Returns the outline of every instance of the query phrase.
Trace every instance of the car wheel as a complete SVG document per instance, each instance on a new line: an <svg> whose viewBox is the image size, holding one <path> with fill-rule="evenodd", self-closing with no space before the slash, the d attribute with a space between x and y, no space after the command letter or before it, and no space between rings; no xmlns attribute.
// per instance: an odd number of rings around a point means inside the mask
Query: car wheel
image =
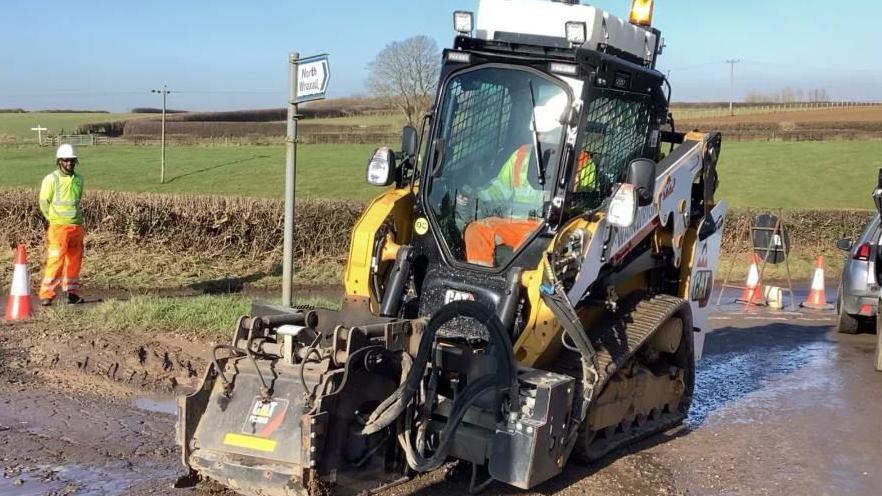
<svg viewBox="0 0 882 496"><path fill-rule="evenodd" d="M859 322L857 318L846 313L842 307L841 301L837 302L838 317L838 332L846 334L857 334L859 330Z"/></svg>

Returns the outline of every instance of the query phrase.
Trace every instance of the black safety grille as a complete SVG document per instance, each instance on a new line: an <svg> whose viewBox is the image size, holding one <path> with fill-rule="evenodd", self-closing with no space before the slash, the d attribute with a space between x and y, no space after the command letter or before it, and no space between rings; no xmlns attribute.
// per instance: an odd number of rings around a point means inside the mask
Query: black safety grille
<svg viewBox="0 0 882 496"><path fill-rule="evenodd" d="M477 89L466 91L460 81L455 81L449 88L456 106L456 111L450 126L449 142L447 148L450 154L448 162L453 164L460 163L464 157L492 157L502 144L508 132L508 125L510 121L511 99L508 91L504 86L484 83Z"/></svg>
<svg viewBox="0 0 882 496"><path fill-rule="evenodd" d="M650 116L649 107L643 99L634 99L616 95L598 97L589 102L587 112L585 141L583 147L597 167L597 184L590 187L599 191L601 197L607 197L613 193L612 189L615 184L622 181L630 161L641 156L648 139L650 127Z"/></svg>

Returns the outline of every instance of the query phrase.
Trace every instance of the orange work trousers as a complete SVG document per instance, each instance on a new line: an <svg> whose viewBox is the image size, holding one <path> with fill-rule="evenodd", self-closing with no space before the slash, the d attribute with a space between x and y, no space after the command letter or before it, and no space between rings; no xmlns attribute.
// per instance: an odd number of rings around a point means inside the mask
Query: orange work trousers
<svg viewBox="0 0 882 496"><path fill-rule="evenodd" d="M496 247L500 245L505 245L517 250L538 227L542 221L536 220L520 220L491 217L470 223L466 228L464 234L467 262L492 267L496 265L494 256Z"/></svg>
<svg viewBox="0 0 882 496"><path fill-rule="evenodd" d="M39 294L40 299L55 299L56 291L59 286L69 294L77 294L80 286L79 279L83 254L84 232L83 226L50 224L47 234L48 251L45 271Z"/></svg>

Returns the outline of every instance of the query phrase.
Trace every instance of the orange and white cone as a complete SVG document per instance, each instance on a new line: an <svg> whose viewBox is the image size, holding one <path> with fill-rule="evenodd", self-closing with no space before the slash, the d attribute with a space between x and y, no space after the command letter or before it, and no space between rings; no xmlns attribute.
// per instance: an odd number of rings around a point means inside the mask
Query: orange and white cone
<svg viewBox="0 0 882 496"><path fill-rule="evenodd" d="M814 272L811 288L809 292L808 297L800 306L811 309L822 310L831 308L826 299L825 289L824 260L823 256L819 256L817 260L817 266Z"/></svg>
<svg viewBox="0 0 882 496"><path fill-rule="evenodd" d="M5 316L5 320L12 320L17 321L27 319L31 317L31 308L30 285L28 273L28 261L24 245L19 244L15 251L13 276L11 288L6 307Z"/></svg>
<svg viewBox="0 0 882 496"><path fill-rule="evenodd" d="M742 294L736 301L756 305L763 305L766 301L763 294L763 289L760 283L758 265L761 261L755 252L752 256L752 261L748 273L747 282Z"/></svg>

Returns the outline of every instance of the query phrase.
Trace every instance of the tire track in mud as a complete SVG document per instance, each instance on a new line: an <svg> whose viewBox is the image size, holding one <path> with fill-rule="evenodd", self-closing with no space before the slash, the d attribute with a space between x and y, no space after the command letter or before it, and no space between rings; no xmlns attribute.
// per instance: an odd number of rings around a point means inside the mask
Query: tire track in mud
<svg viewBox="0 0 882 496"><path fill-rule="evenodd" d="M32 325L8 327L0 332L0 374L7 375L26 374L54 385L61 383L68 389L90 392L109 387L100 378L127 388L168 393L195 387L202 371L207 364L207 343L197 342L178 336L157 336L137 331L128 332L124 335L113 333L100 334L94 331L74 332L54 331Z"/></svg>
<svg viewBox="0 0 882 496"><path fill-rule="evenodd" d="M0 476L0 495L175 494L170 485L183 470L174 440L174 415L133 408L134 398L148 393L169 395L194 387L207 360L200 355L207 349L206 344L178 336L158 336L136 331L128 333L68 332L50 329L38 323L0 324Z"/></svg>

